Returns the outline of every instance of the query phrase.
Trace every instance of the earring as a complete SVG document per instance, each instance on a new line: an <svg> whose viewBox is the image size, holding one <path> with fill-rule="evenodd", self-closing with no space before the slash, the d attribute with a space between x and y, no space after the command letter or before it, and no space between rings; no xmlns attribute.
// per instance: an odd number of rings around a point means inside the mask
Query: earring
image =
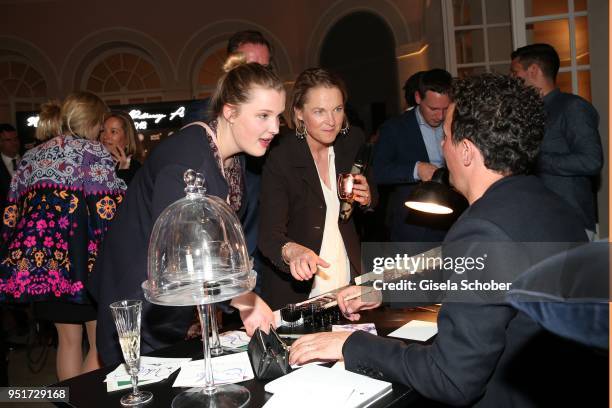
<svg viewBox="0 0 612 408"><path fill-rule="evenodd" d="M307 132L305 125L303 121L299 121L299 123L297 127L296 128L296 135L299 141L305 139Z"/></svg>
<svg viewBox="0 0 612 408"><path fill-rule="evenodd" d="M344 125L340 130L340 134L342 134L344 136L348 134L350 126L349 128L348 118L347 120L345 117L344 121Z"/></svg>

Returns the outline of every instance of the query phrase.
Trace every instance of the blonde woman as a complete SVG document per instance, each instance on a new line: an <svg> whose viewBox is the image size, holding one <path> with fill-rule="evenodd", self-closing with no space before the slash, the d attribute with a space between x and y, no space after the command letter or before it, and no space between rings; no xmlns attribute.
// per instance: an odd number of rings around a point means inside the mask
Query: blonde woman
<svg viewBox="0 0 612 408"><path fill-rule="evenodd" d="M97 139L107 107L101 99L91 93L82 92L69 95L60 107L58 101L42 105L41 119L37 137L46 141L26 153L20 163L11 184L7 206L3 212L0 245L0 302L34 302L35 317L53 322L58 332L57 373L60 381L99 367L95 340L96 324L96 311L85 289L99 246L122 198L126 184L115 176L113 159ZM82 352L83 322L86 328L89 350L84 361Z"/></svg>
<svg viewBox="0 0 612 408"><path fill-rule="evenodd" d="M134 123L131 117L125 112L117 110L113 110L105 115L104 123L100 135L100 140L107 149L115 161L115 167L118 177L124 180L126 184L129 184L136 172L141 166L140 162L135 158L137 150L136 131Z"/></svg>
<svg viewBox="0 0 612 408"><path fill-rule="evenodd" d="M98 303L98 349L105 364L110 365L122 361L122 356L108 304L117 300L129 298L144 298L141 284L147 277L147 253L150 235L154 224L160 214L166 207L184 196L183 174L188 169L193 169L205 175L207 194L223 198L238 215L243 212L249 199L244 190L244 154L258 157L264 155L279 129L279 117L285 108L285 93L282 81L269 69L257 63L245 63L243 58L229 57L225 75L220 79L211 104L212 120L187 126L161 142L152 152L130 185L126 199L105 241L101 255L97 261L90 288ZM193 309L184 307L157 306L145 301L142 312L141 349L143 353L169 346L184 339L193 320ZM237 309L249 335L258 327L267 331L275 319L268 305L252 293L232 299L231 305Z"/></svg>

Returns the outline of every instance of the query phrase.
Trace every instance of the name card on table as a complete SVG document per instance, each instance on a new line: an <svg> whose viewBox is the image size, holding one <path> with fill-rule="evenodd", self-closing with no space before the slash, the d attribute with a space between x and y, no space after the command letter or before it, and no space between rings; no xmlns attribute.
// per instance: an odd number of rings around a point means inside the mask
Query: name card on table
<svg viewBox="0 0 612 408"><path fill-rule="evenodd" d="M437 334L437 323L418 320L412 320L389 334L388 336L398 338L424 342L428 340L432 337Z"/></svg>

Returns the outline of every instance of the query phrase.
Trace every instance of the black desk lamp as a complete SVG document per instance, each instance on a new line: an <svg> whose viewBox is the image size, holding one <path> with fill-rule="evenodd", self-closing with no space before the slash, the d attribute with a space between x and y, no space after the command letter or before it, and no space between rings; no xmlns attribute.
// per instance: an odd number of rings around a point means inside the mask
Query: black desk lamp
<svg viewBox="0 0 612 408"><path fill-rule="evenodd" d="M418 211L435 214L449 214L453 213L457 206L458 194L450 187L449 178L449 173L447 168L441 167L434 172L430 181L423 182L417 185L412 191L408 197L405 205L410 208Z"/></svg>

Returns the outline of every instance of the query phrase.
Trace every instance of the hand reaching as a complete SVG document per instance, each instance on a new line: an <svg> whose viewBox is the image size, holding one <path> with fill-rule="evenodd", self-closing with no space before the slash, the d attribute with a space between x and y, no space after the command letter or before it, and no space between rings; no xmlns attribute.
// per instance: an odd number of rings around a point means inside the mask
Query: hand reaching
<svg viewBox="0 0 612 408"><path fill-rule="evenodd" d="M296 243L290 243L283 249L283 257L289 265L292 276L299 281L310 280L317 273L319 265L325 268L331 266L310 249Z"/></svg>
<svg viewBox="0 0 612 408"><path fill-rule="evenodd" d="M421 181L430 181L432 177L434 172L438 169L438 167L430 163L426 162L418 162L417 165L417 172L419 177Z"/></svg>
<svg viewBox="0 0 612 408"><path fill-rule="evenodd" d="M356 321L360 319L359 311L373 309L379 307L382 301L381 292L368 287L354 286L350 286L338 292L337 298L338 305L341 311L346 318L351 321Z"/></svg>
<svg viewBox="0 0 612 408"><path fill-rule="evenodd" d="M234 307L239 310L241 319L245 327L248 336L252 336L256 329L258 328L268 334L270 326L276 327L276 320L273 312L267 304L256 294L252 292L249 292L233 299L230 304Z"/></svg>

